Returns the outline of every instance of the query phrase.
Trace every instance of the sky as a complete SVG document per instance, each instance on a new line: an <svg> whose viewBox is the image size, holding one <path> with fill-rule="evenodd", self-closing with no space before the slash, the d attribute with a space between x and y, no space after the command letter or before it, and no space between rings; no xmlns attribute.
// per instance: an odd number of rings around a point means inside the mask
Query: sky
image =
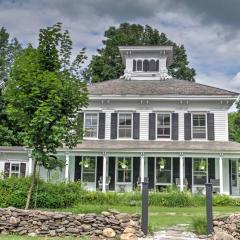
<svg viewBox="0 0 240 240"><path fill-rule="evenodd" d="M37 44L39 29L52 25L57 22L62 22L64 29L69 29L74 45L73 51L75 55L81 48L86 47L89 60L93 54L96 54L96 49L101 48L104 32L111 26L118 26L123 22L136 23L144 25L149 25L156 28L161 32L166 33L169 39L185 46L191 67L195 68L197 73L196 81L205 84L240 92L240 0L125 0L0 0L0 26L4 26L10 34L11 37L17 37L19 41L25 45L29 43Z"/></svg>

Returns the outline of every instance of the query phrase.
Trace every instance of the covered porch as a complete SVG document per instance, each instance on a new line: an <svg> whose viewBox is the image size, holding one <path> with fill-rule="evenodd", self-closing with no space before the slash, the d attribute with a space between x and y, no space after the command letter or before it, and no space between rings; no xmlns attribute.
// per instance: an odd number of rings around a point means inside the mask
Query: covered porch
<svg viewBox="0 0 240 240"><path fill-rule="evenodd" d="M173 141L169 142L143 141L108 141L84 141L78 148L68 152L66 156L67 164L65 172L66 179L69 179L69 175L74 176L74 180L81 180L88 190L114 191L121 192L131 191L140 187L140 183L144 181L148 181L150 190L162 190L168 186L175 185L181 190L187 189L195 193L204 194L204 185L208 182L212 182L214 187L213 189L216 194L240 195L240 177L240 164L239 160L240 156L239 149L240 144L228 142L193 142L187 141L181 142ZM75 165L69 171L70 158L73 166L73 160Z"/></svg>

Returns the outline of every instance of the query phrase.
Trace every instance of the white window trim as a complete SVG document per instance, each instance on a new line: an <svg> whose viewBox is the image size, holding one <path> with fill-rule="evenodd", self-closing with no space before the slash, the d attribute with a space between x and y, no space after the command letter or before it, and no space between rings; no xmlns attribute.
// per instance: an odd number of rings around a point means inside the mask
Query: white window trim
<svg viewBox="0 0 240 240"><path fill-rule="evenodd" d="M171 182L169 183L158 183L157 181L156 166L156 158L162 157L160 156L156 157L154 157L154 188L156 191L156 186L169 186L173 185L173 157L165 157L167 158L171 158Z"/></svg>
<svg viewBox="0 0 240 240"><path fill-rule="evenodd" d="M118 113L117 120L117 139L120 140L132 140L133 138L133 112L118 112L117 115ZM127 138L128 137L121 138L123 137L119 137L119 115L121 114L127 114L131 115L131 137Z"/></svg>
<svg viewBox="0 0 240 240"><path fill-rule="evenodd" d="M207 125L208 127L207 117L207 113L205 112L191 112L191 139L194 141L207 141L208 139L208 130ZM206 126L205 124L206 132L206 137L204 138L193 138L193 115L205 115L205 120Z"/></svg>
<svg viewBox="0 0 240 240"><path fill-rule="evenodd" d="M133 157L126 156L116 156L115 159L115 186L118 185L133 185ZM125 157L129 158L127 157L131 158L131 182L120 182L116 181L118 180L118 160L119 158L123 158L125 159Z"/></svg>
<svg viewBox="0 0 240 240"><path fill-rule="evenodd" d="M13 160L7 160L9 161L5 161L4 164L6 163L10 163L9 176L10 177L11 177L12 169L12 164L18 164L19 166L19 176L17 177L20 177L21 171L21 163L25 163L26 165L26 169L24 177L28 176L27 175L27 162L23 161Z"/></svg>
<svg viewBox="0 0 240 240"><path fill-rule="evenodd" d="M89 140L97 140L98 138L99 121L99 112L89 111L85 112L84 113L84 123L83 126L84 124L83 128L85 133L85 127L86 115L89 114L97 114L97 136L95 137L88 137L84 136L84 139Z"/></svg>
<svg viewBox="0 0 240 240"><path fill-rule="evenodd" d="M82 156L82 161L84 157L86 158L89 157L94 157L95 159L95 182L88 182L91 183L95 183L96 185L97 177L97 156L86 156ZM81 180L84 184L83 177L83 165L81 165ZM87 183L86 181L85 183Z"/></svg>
<svg viewBox="0 0 240 240"><path fill-rule="evenodd" d="M156 136L156 140L159 141L171 141L172 139L172 112L156 112L156 116L155 120L156 126L155 132ZM170 136L167 138L158 138L158 133L157 135L158 130L158 126L157 121L159 113L160 114L169 114L170 116Z"/></svg>
<svg viewBox="0 0 240 240"><path fill-rule="evenodd" d="M194 157L196 158L192 158L192 186L197 187L202 187L206 185L204 184L200 185L198 184L194 184L194 159L199 159L202 157ZM206 182L208 182L208 158L204 158L202 159L206 159Z"/></svg>

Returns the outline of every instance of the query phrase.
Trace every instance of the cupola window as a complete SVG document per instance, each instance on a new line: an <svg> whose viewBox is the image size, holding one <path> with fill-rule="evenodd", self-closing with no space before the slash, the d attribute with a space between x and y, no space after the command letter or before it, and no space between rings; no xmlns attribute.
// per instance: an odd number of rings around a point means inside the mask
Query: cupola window
<svg viewBox="0 0 240 240"><path fill-rule="evenodd" d="M143 61L139 59L140 60L133 59L133 71L136 72L134 71L141 72L154 72L159 71L159 60L157 60L155 61L154 59L148 60L147 59L143 60Z"/></svg>

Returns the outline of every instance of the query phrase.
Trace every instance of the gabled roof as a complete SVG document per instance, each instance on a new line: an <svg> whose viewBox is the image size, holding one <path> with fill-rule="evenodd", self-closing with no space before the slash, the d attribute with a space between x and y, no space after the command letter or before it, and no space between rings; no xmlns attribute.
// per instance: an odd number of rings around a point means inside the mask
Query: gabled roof
<svg viewBox="0 0 240 240"><path fill-rule="evenodd" d="M90 96L93 95L120 95L151 96L216 96L223 97L221 96L230 97L238 97L239 93L226 90L193 82L186 81L182 80L173 79L161 80L135 80L115 79L93 84L88 86Z"/></svg>

